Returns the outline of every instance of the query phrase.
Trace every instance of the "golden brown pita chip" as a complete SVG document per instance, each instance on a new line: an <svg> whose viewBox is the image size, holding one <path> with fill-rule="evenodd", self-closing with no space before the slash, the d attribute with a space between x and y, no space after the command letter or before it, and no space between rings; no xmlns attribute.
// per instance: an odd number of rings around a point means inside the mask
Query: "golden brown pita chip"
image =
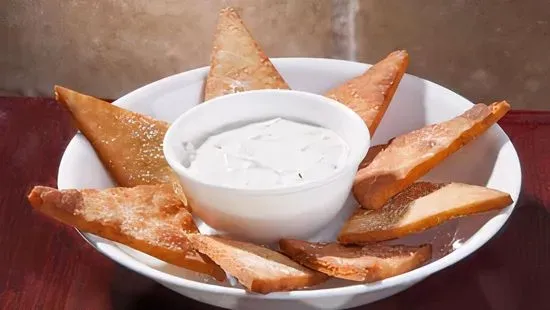
<svg viewBox="0 0 550 310"><path fill-rule="evenodd" d="M81 190L58 190L53 188L38 186L34 187L28 197L30 204L39 211L57 220L87 232L121 243L172 264L212 276L219 280L225 279L225 274L220 268L207 258L201 256L193 250L187 237L188 233L198 233L197 228L190 213L186 210L181 200L174 193L171 185L144 185L131 188L112 188L104 190L87 189Z"/></svg>
<svg viewBox="0 0 550 310"><path fill-rule="evenodd" d="M346 246L335 243L314 243L298 240L282 239L279 244L282 251L294 260L310 268L334 277L355 281L372 282L395 276L415 269L431 259L431 246L428 244L417 246L391 245L374 244L363 246Z"/></svg>
<svg viewBox="0 0 550 310"><path fill-rule="evenodd" d="M216 236L197 235L190 236L193 246L200 252L207 255L227 272L236 278L244 286L251 291L264 294L277 291L288 291L316 285L326 280L325 275L306 268L288 258L280 253L259 245Z"/></svg>
<svg viewBox="0 0 550 310"><path fill-rule="evenodd" d="M394 138L384 150L378 153L369 165L358 171L353 188L353 194L362 207L369 209L379 209L392 197L413 183L450 155L472 140L479 136L506 114L510 107L506 100L488 105L478 104L462 114L448 121L428 126Z"/></svg>
<svg viewBox="0 0 550 310"><path fill-rule="evenodd" d="M367 210L359 208L353 216L346 222L339 235L339 241L348 244L358 244L388 240L401 237L439 225L450 219L482 212L504 208L512 203L510 195L500 191L479 186L456 183L443 184L439 183L417 182L392 198L385 206L377 210Z"/></svg>
<svg viewBox="0 0 550 310"><path fill-rule="evenodd" d="M363 74L329 91L326 96L336 100L346 105L360 115L367 125L372 137L378 126L390 103L402 77L408 65L409 59L407 51L395 51L390 54L384 59L371 67Z"/></svg>
<svg viewBox="0 0 550 310"><path fill-rule="evenodd" d="M206 82L204 99L208 100L222 95L251 90L266 89L289 89L287 84L258 44L252 37L250 33L237 13L231 8L226 8L220 11L217 28L212 49L210 70Z"/></svg>
<svg viewBox="0 0 550 310"><path fill-rule="evenodd" d="M373 161L376 156L388 146L388 144L383 144L379 145L371 146L368 151L367 154L360 164L359 169L365 168L367 166Z"/></svg>
<svg viewBox="0 0 550 310"><path fill-rule="evenodd" d="M150 117L129 111L93 97L81 94L63 87L55 86L56 100L69 109L78 128L90 142L102 162L116 182L122 187L132 187L138 185L158 184L165 183L174 185L174 189L184 198L178 176L172 171L163 155L162 146L164 136L168 128L168 124Z"/></svg>

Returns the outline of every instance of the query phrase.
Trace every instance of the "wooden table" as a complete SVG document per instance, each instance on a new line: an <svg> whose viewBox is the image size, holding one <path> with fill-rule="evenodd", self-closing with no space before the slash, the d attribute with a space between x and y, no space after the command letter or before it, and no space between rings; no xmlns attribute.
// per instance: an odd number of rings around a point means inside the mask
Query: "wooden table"
<svg viewBox="0 0 550 310"><path fill-rule="evenodd" d="M73 230L32 211L24 196L34 184L55 186L57 169L64 148L75 133L67 113L51 99L23 98L0 98L0 309L162 309L167 308L190 309L215 309L178 295L148 279L116 264L93 249ZM511 111L500 123L511 138L519 153L523 171L523 191L517 208L505 228L485 246L465 260L442 271L404 292L369 306L369 310L398 309L549 309L550 269L550 112Z"/></svg>

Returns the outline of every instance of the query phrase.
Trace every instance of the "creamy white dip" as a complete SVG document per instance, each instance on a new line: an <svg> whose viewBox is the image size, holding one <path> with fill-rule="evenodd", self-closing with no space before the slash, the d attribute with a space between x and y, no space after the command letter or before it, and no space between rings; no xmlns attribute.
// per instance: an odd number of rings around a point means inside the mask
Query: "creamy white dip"
<svg viewBox="0 0 550 310"><path fill-rule="evenodd" d="M266 121L253 123L210 136L197 148L189 143L185 145L185 154L183 163L188 169L189 173L204 182L236 188L261 189L281 188L314 182L331 176L344 166L349 153L349 146L332 130L279 118Z"/></svg>

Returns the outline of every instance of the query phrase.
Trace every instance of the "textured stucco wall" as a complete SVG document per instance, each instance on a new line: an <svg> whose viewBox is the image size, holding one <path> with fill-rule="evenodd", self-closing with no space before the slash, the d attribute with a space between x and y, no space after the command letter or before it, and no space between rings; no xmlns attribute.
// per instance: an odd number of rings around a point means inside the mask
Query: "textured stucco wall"
<svg viewBox="0 0 550 310"><path fill-rule="evenodd" d="M253 34L270 56L303 56L353 59L372 63L396 48L407 48L411 55L410 73L435 81L459 92L473 101L485 101L504 98L510 100L514 108L550 109L550 101L547 97L550 78L550 0L471 1L467 0L435 0L413 1L391 0L271 0L116 0L95 1L75 0L0 0L0 34L5 43L0 45L0 94L49 96L54 82L102 97L115 98L139 86L167 75L207 64L217 12L222 7L229 5L237 7Z"/></svg>

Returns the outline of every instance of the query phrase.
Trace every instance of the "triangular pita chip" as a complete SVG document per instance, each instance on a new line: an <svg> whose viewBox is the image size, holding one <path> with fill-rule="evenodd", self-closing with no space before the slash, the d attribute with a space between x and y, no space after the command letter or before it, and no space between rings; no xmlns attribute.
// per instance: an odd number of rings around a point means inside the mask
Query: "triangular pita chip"
<svg viewBox="0 0 550 310"><path fill-rule="evenodd" d="M79 229L128 246L175 265L212 276L219 280L225 280L225 273L207 257L203 257L192 248L186 235L199 232L191 215L182 202L174 193L171 185L143 185L132 188L113 188L102 190L89 189L79 190L58 190L53 188L38 186L33 188L28 197L29 201L34 208L55 219Z"/></svg>
<svg viewBox="0 0 550 310"><path fill-rule="evenodd" d="M311 243L307 241L284 239L279 242L281 250L291 258L310 268L334 277L355 281L372 282L395 276L415 269L431 259L431 246L427 244L419 246L389 245L375 244L363 246L346 246L336 243Z"/></svg>
<svg viewBox="0 0 550 310"><path fill-rule="evenodd" d="M417 182L392 198L385 206L377 210L367 210L359 208L353 216L346 222L339 235L339 241L347 244L351 243L358 244L388 240L398 238L439 225L448 220L454 218L497 209L501 209L511 204L512 200L509 194L496 190L484 187L459 183L451 183L447 184L423 182Z"/></svg>
<svg viewBox="0 0 550 310"><path fill-rule="evenodd" d="M369 209L379 209L392 197L413 183L454 152L483 133L507 113L511 106L505 101L491 104L492 105L477 104L462 114L448 121L428 126L397 137L391 140L388 146L378 153L369 165L358 171L353 188L353 194L362 207Z"/></svg>
<svg viewBox="0 0 550 310"><path fill-rule="evenodd" d="M390 54L384 59L371 67L363 74L329 91L326 96L336 100L346 105L360 115L367 125L372 136L375 132L387 109L403 75L408 65L409 59L407 51L395 51Z"/></svg>
<svg viewBox="0 0 550 310"><path fill-rule="evenodd" d="M358 169L361 169L367 167L378 154L379 153L385 149L388 145L389 144L383 144L379 145L371 146L368 151L367 154L360 164Z"/></svg>
<svg viewBox="0 0 550 310"><path fill-rule="evenodd" d="M277 291L288 291L316 285L326 280L325 275L306 268L288 258L280 253L259 245L215 236L193 235L189 237L195 249L208 256L228 273L236 278L244 286L251 291L264 294Z"/></svg>
<svg viewBox="0 0 550 310"><path fill-rule="evenodd" d="M129 111L93 97L81 94L63 87L55 86L55 93L57 101L69 109L78 128L90 142L102 162L118 185L126 187L132 187L138 185L159 184L164 183L173 184L178 194L182 194L178 176L172 171L163 155L162 145L164 137L169 125L166 123L141 114Z"/></svg>
<svg viewBox="0 0 550 310"><path fill-rule="evenodd" d="M208 100L222 95L251 90L266 89L289 89L287 84L258 44L253 38L236 11L231 8L224 8L220 13L211 56L210 70L206 81L204 99Z"/></svg>

